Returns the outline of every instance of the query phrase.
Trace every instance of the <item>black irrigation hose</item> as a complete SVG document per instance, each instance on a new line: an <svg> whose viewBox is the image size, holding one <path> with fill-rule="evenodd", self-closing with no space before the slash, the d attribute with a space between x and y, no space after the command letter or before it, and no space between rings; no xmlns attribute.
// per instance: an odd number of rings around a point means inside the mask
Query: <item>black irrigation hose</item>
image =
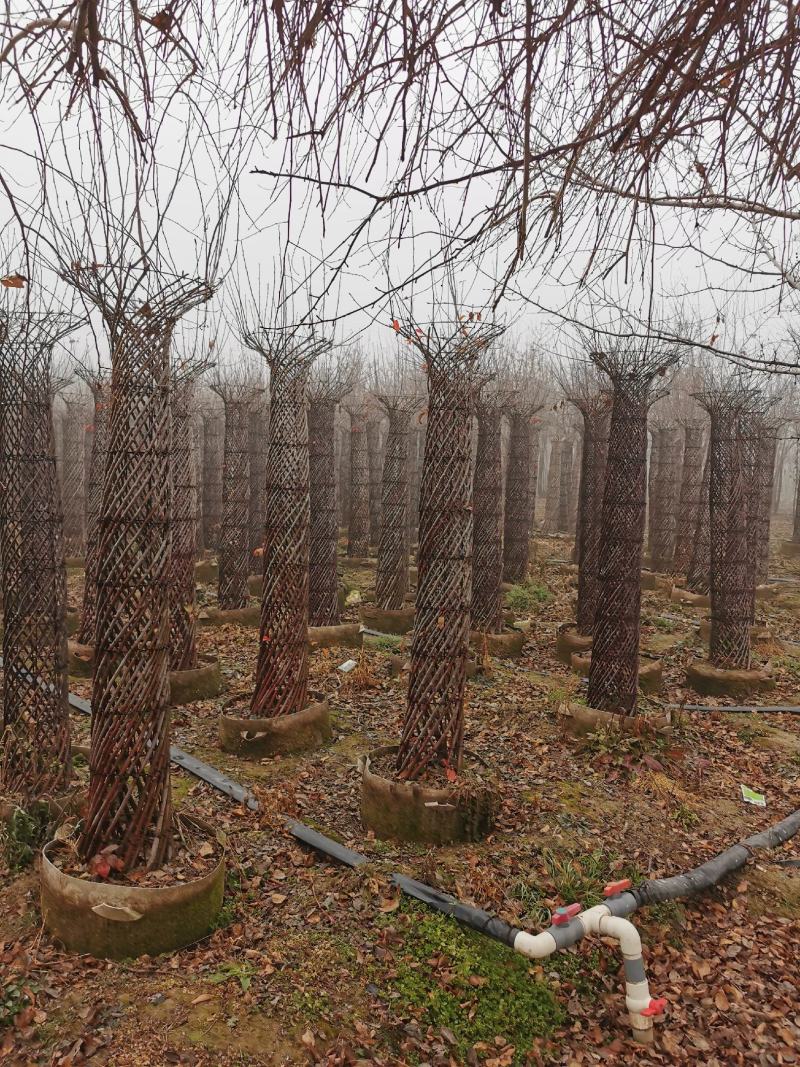
<svg viewBox="0 0 800 1067"><path fill-rule="evenodd" d="M772 849L791 839L800 829L800 808L775 825L751 836L690 871L671 877L646 881L630 891L635 898L638 907L694 895L715 886L725 877L742 868L756 849Z"/></svg>
<svg viewBox="0 0 800 1067"><path fill-rule="evenodd" d="M800 715L800 706L794 705L775 705L771 706L745 705L724 706L720 705L684 704L668 704L667 707L674 710L708 713L712 712L745 713L757 712L762 713L779 713Z"/></svg>
<svg viewBox="0 0 800 1067"><path fill-rule="evenodd" d="M607 900L611 914L625 916L644 906L695 895L715 886L725 877L742 868L756 849L772 849L789 840L800 831L800 808L773 826L751 836L690 871L668 878L650 880ZM513 947L519 929L481 909L470 906L443 892L400 873L394 872L391 880L401 891L482 934ZM299 841L351 867L358 867L368 862L367 857L348 848L295 820L286 820L287 829ZM797 861L785 861L787 865Z"/></svg>

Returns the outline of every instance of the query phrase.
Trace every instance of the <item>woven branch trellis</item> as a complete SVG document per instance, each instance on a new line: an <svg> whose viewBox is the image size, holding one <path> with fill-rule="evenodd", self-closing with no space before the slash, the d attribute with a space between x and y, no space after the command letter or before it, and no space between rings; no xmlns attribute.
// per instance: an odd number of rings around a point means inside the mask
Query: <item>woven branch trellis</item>
<svg viewBox="0 0 800 1067"><path fill-rule="evenodd" d="M748 458L749 416L748 410L755 398L755 394L735 378L717 387L706 389L696 397L710 415L710 549L711 632L708 659L717 667L748 670L751 660L751 627L753 612L755 579L753 554L748 542L748 509L746 505L748 490L748 466L753 466Z"/></svg>
<svg viewBox="0 0 800 1067"><path fill-rule="evenodd" d="M651 511L651 566L654 571L666 572L672 569L677 525L678 499L678 434L673 426L661 426L656 429L657 449L657 468L655 474L654 490L655 494Z"/></svg>
<svg viewBox="0 0 800 1067"><path fill-rule="evenodd" d="M192 669L197 666L197 620L195 571L198 493L194 442L195 426L193 416L195 388L195 374L185 369L173 376L171 396L173 505L172 512L172 546L170 560L170 670L177 671Z"/></svg>
<svg viewBox="0 0 800 1067"><path fill-rule="evenodd" d="M683 451L681 481L673 564L675 574L686 574L691 560L693 539L697 523L703 474L703 427L702 423L686 422L683 426Z"/></svg>
<svg viewBox="0 0 800 1067"><path fill-rule="evenodd" d="M608 394L595 392L587 381L582 389L574 389L568 392L568 398L582 414L584 426L579 499L579 511L576 533L577 556L579 563L576 617L577 633L592 635L598 595L598 572L600 536L611 401Z"/></svg>
<svg viewBox="0 0 800 1067"><path fill-rule="evenodd" d="M491 381L481 389L476 406L478 425L477 449L475 459L473 521L473 570L471 612L471 626L473 630L490 633L500 632L504 625L502 592L504 519L501 452L502 424L503 409L511 400L510 389ZM533 453L529 448L529 464ZM528 517L529 522L531 509L529 504Z"/></svg>
<svg viewBox="0 0 800 1067"><path fill-rule="evenodd" d="M215 404L206 404L202 412L203 452L202 496L203 542L206 548L219 548L222 510L222 482L224 439L224 416L222 408Z"/></svg>
<svg viewBox="0 0 800 1067"><path fill-rule="evenodd" d="M556 522L556 531L565 535L571 531L572 523L571 505L572 499L573 459L573 442L566 438L562 443L559 468L559 489L558 508Z"/></svg>
<svg viewBox="0 0 800 1067"><path fill-rule="evenodd" d="M563 439L559 437L551 441L549 460L547 469L544 526L545 533L552 534L557 533L558 523L558 511L560 499L560 478L561 456L564 443Z"/></svg>
<svg viewBox="0 0 800 1067"><path fill-rule="evenodd" d="M92 392L93 406L91 459L87 493L87 545L84 572L84 587L81 616L76 636L79 643L94 644L96 619L97 579L99 563L100 537L99 521L102 503L108 439L108 419L110 408L110 376L104 372L78 369Z"/></svg>
<svg viewBox="0 0 800 1067"><path fill-rule="evenodd" d="M222 491L222 511L218 557L218 604L222 610L243 608L247 605L249 594L247 581L249 572L250 520L249 502L250 488L249 463L250 459L249 422L252 394L252 385L240 376L231 375L230 381L218 381L212 387L223 400L225 416Z"/></svg>
<svg viewBox="0 0 800 1067"><path fill-rule="evenodd" d="M756 472L759 490L756 574L756 584L763 584L767 582L769 567L770 533L775 464L777 449L777 429L765 420L763 431L757 443L757 451Z"/></svg>
<svg viewBox="0 0 800 1067"><path fill-rule="evenodd" d="M648 429L650 444L649 458L647 472L647 493L646 514L647 536L647 554L652 558L653 548L658 519L658 511L659 471L661 459L659 451L662 439L659 435L657 427L653 426Z"/></svg>
<svg viewBox="0 0 800 1067"><path fill-rule="evenodd" d="M4 520L2 526L2 554L4 601L3 737L0 791L27 801L64 790L71 777L69 718L67 700L67 651L65 625L66 595L60 494L56 472L50 370L53 343L79 325L71 316L45 312L40 314L7 313L0 316L0 414L3 423L2 482L4 490Z"/></svg>
<svg viewBox="0 0 800 1067"><path fill-rule="evenodd" d="M336 452L336 408L355 383L356 365L351 359L326 359L318 362L314 367L308 389L309 400L308 419L310 503L309 562L309 626L331 626L340 623L338 591L337 558L339 523L337 499Z"/></svg>
<svg viewBox="0 0 800 1067"><path fill-rule="evenodd" d="M536 522L536 511L539 480L541 427L539 421L535 417L531 424L530 437L530 462L529 505L530 509L529 516L529 539L534 533Z"/></svg>
<svg viewBox="0 0 800 1067"><path fill-rule="evenodd" d="M370 545L375 546L379 545L380 534L382 491L382 472L383 458L381 446L381 420L372 414L368 418L366 426L366 433L369 473L369 535Z"/></svg>
<svg viewBox="0 0 800 1067"><path fill-rule="evenodd" d="M309 599L309 625L314 626L338 625L340 619L337 570L338 518L336 491L335 426L337 398L317 398L312 391L308 415L310 483Z"/></svg>
<svg viewBox="0 0 800 1067"><path fill-rule="evenodd" d="M703 595L708 594L710 587L710 563L711 555L710 536L710 489L711 451L709 442L705 451L705 457L699 495L698 506L689 565L687 570L686 587L690 592Z"/></svg>
<svg viewBox="0 0 800 1067"><path fill-rule="evenodd" d="M266 524L259 647L255 686L249 708L252 718L275 717L299 712L306 706L308 681L309 555L310 504L307 402L308 375L313 362L331 347L329 342L311 332L262 329L242 332L245 344L265 357L270 369L270 431L267 464Z"/></svg>
<svg viewBox="0 0 800 1067"><path fill-rule="evenodd" d="M337 481L340 527L346 527L349 521L350 499L350 440L349 417L344 413L347 420L348 426L340 426L338 433L338 483Z"/></svg>
<svg viewBox="0 0 800 1067"><path fill-rule="evenodd" d="M402 779L417 779L430 767L443 764L458 771L462 763L464 731L464 696L469 637L472 565L472 493L473 471L472 427L478 362L500 331L497 327L475 324L469 326L458 324L450 336L440 337L434 326L426 333L414 329L407 336L423 356L428 382L428 422L420 492L420 516L416 613L406 711L396 764L397 776Z"/></svg>
<svg viewBox="0 0 800 1067"><path fill-rule="evenodd" d="M411 549L417 546L419 534L419 518L421 475L424 456L427 421L425 417L426 412L420 412L413 427L413 433L409 449L409 498L408 521L409 525L408 542Z"/></svg>
<svg viewBox="0 0 800 1067"><path fill-rule="evenodd" d="M268 407L260 391L252 400L248 425L249 449L249 574L260 574L262 570L262 554L264 538L265 504L266 500L266 463L268 447L269 418Z"/></svg>
<svg viewBox="0 0 800 1067"><path fill-rule="evenodd" d="M414 437L411 426L411 416L419 406L419 398L412 394L384 392L375 394L388 416L389 423L385 443L385 451L382 476L382 518L378 548L375 598L376 606L382 610L400 610L404 604L404 597L408 587L409 535L408 513L410 492L409 481L409 449Z"/></svg>
<svg viewBox="0 0 800 1067"><path fill-rule="evenodd" d="M214 290L207 283L185 277L163 282L136 310L114 289L113 273L107 286L101 274L75 271L64 276L99 307L110 335L112 364L108 443L100 523L100 542L88 808L78 847L85 860L113 843L126 871L140 864L156 868L170 856L172 842L172 812L169 770L169 703L171 510L172 506L170 378L170 352L175 324L184 313L209 299ZM151 271L150 284L158 286L160 278Z"/></svg>
<svg viewBox="0 0 800 1067"><path fill-rule="evenodd" d="M796 447L795 464L795 493L793 517L793 525L792 540L796 543L800 543L800 441L794 446Z"/></svg>
<svg viewBox="0 0 800 1067"><path fill-rule="evenodd" d="M509 582L519 582L527 576L533 513L535 505L530 496L532 483L531 466L535 464L531 444L533 416L544 406L537 387L529 380L515 376L516 391L506 410L510 426L510 432L505 494L503 544L503 579Z"/></svg>
<svg viewBox="0 0 800 1067"><path fill-rule="evenodd" d="M597 367L609 377L613 385L613 400L609 431L599 553L598 587L587 703L592 707L630 715L635 713L637 702L641 596L641 559L644 534L645 512L648 408L655 401L651 383L678 360L679 352L618 348L606 352L591 350L590 357Z"/></svg>
<svg viewBox="0 0 800 1067"><path fill-rule="evenodd" d="M203 480L204 458L203 421L202 414L196 402L192 414L192 460L194 467L194 475L196 490L196 529L195 538L197 555L201 555L205 551L203 512Z"/></svg>
<svg viewBox="0 0 800 1067"><path fill-rule="evenodd" d="M358 396L345 406L350 416L350 481L347 556L353 558L362 558L369 556L370 530L370 475L367 445L367 434L366 401L364 397Z"/></svg>
<svg viewBox="0 0 800 1067"><path fill-rule="evenodd" d="M83 558L86 550L86 498L84 449L86 436L87 408L86 397L82 395L66 396L62 397L65 410L62 422L63 454L61 489L63 508L63 538L65 555L69 558Z"/></svg>

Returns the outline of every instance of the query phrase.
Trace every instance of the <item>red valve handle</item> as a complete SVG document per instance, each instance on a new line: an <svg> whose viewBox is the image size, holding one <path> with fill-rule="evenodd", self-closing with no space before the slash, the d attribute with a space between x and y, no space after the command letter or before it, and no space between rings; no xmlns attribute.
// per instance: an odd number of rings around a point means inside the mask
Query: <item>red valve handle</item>
<svg viewBox="0 0 800 1067"><path fill-rule="evenodd" d="M666 998L655 998L650 1000L648 1007L643 1010L640 1014L646 1017L650 1017L664 1014L667 1007L667 1002Z"/></svg>
<svg viewBox="0 0 800 1067"><path fill-rule="evenodd" d="M578 902L566 906L557 908L552 917L552 924L557 926L567 924L573 918L581 912L583 906Z"/></svg>
<svg viewBox="0 0 800 1067"><path fill-rule="evenodd" d="M605 886L603 891L605 897L609 897L615 895L631 888L632 887L632 883L631 879L624 879L619 881L610 883Z"/></svg>

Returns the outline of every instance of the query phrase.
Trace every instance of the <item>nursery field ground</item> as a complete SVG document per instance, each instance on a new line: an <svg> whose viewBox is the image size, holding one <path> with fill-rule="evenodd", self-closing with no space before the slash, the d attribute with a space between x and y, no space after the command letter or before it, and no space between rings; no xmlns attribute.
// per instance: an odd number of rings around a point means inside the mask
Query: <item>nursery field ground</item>
<svg viewBox="0 0 800 1067"><path fill-rule="evenodd" d="M563 731L559 708L585 685L554 657L555 628L574 615L568 541L537 537L530 586L520 594L532 621L521 659L486 661L467 686L467 746L487 760L502 782L502 806L495 833L480 844L433 849L371 840L360 825L358 756L399 738L407 675L389 676L390 644L362 652L357 669L346 675L336 669L354 650L326 649L312 653L312 687L330 698L335 736L330 746L303 757L247 762L221 753L216 741L220 699L174 709L174 742L250 787L261 803L255 814L175 768L172 772L176 805L202 814L228 837L229 875L219 927L199 944L168 956L112 964L59 952L41 928L36 871L0 869L0 1064L69 1065L432 1064L642 1064L767 1065L800 1063L800 868L800 841L759 857L719 890L687 903L663 905L637 913L651 990L670 1004L652 1048L640 1048L629 1039L620 956L612 946L588 939L575 949L537 965L395 894L390 872L403 871L533 931L547 924L551 909L576 900L591 906L609 880L656 877L684 871L793 811L800 795L800 715L680 714L669 739L596 734L578 741ZM687 661L704 653L696 629L702 612L671 603L664 592L643 592L642 650L662 657L666 690L642 706L700 701L682 682ZM777 522L771 572L789 579L778 597L757 606L776 640L757 651L771 662L777 685L763 702L800 703L800 609L800 566L777 551L787 524ZM200 629L200 651L219 654L228 691L250 686L258 644L254 629ZM282 826L289 814L366 854L370 863L354 872L299 847ZM343 567L351 588L367 593L375 571ZM742 802L741 784L765 794L765 810ZM74 740L86 742L89 723L75 713ZM79 604L81 574L70 575L70 599ZM71 690L89 696L89 683L73 679ZM214 588L201 587L202 602L214 604ZM346 615L358 618L353 594Z"/></svg>

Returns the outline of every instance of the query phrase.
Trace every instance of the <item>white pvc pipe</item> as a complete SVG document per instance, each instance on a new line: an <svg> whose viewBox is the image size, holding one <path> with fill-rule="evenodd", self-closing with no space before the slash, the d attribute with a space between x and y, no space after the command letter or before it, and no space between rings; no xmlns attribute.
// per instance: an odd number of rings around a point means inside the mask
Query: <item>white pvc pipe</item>
<svg viewBox="0 0 800 1067"><path fill-rule="evenodd" d="M607 937L617 941L622 952L626 975L626 1006L629 1013L634 1039L642 1043L650 1043L653 1039L653 1015L663 1012L663 1002L652 1000L643 962L641 938L637 929L630 920L612 914L607 904L600 904L576 915L574 920L580 924L581 929L572 943L587 935ZM560 948L555 937L549 930L533 935L521 930L514 938L513 949L528 958L541 959L554 954Z"/></svg>

